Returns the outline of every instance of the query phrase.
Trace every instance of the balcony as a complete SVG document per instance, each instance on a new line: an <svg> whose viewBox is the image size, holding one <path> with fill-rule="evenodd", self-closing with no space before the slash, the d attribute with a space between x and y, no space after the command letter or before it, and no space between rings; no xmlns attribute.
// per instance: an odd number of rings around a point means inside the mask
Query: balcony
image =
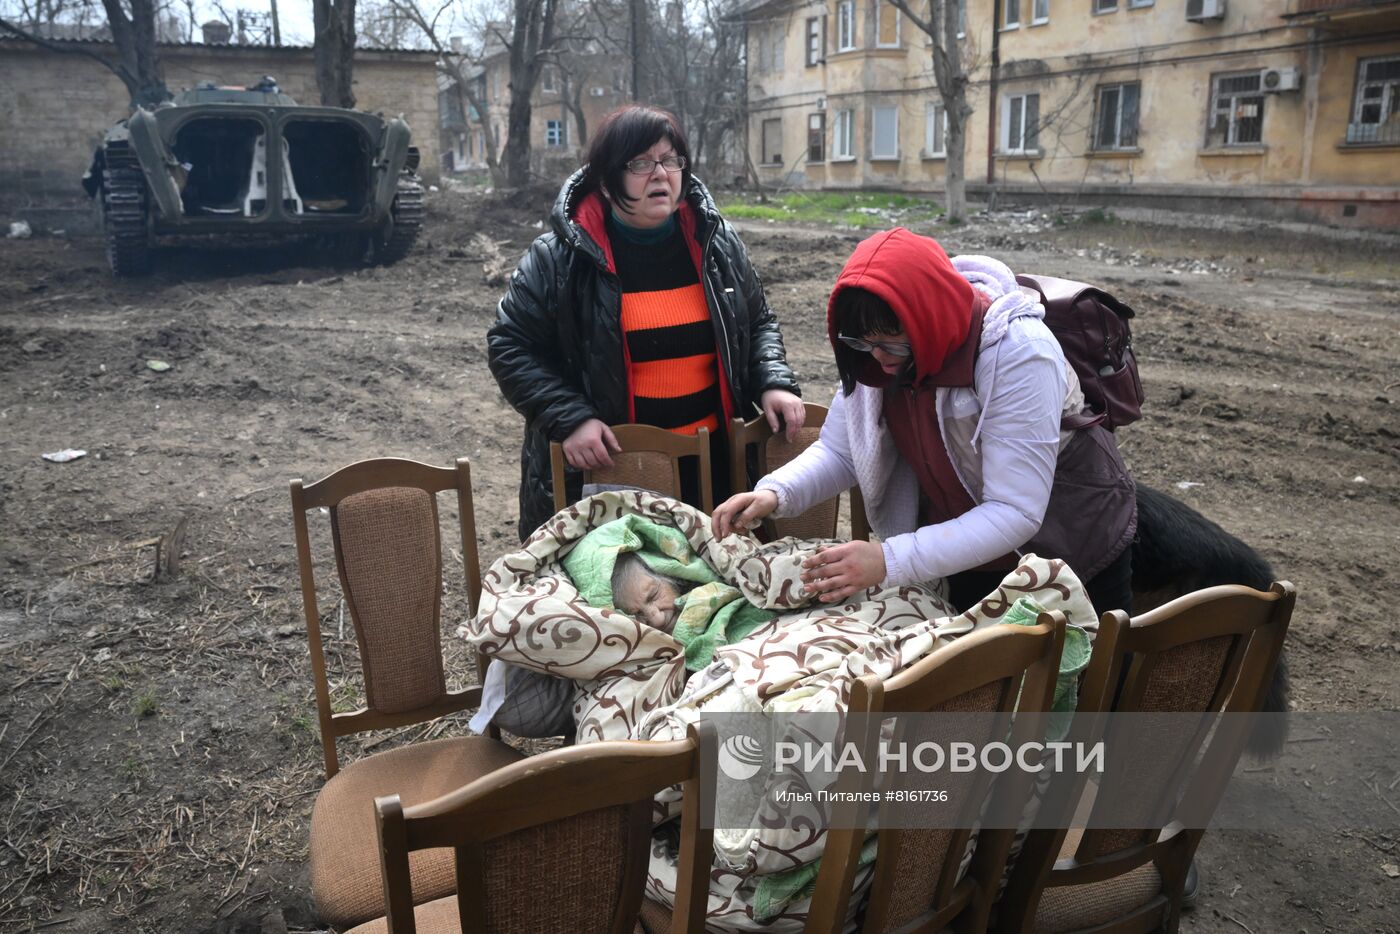
<svg viewBox="0 0 1400 934"><path fill-rule="evenodd" d="M1400 120L1392 120L1386 123L1352 123L1348 125L1345 141L1346 145L1400 145Z"/></svg>
<svg viewBox="0 0 1400 934"><path fill-rule="evenodd" d="M1337 22L1360 20L1371 22L1378 20L1400 22L1400 0L1286 0L1286 12L1282 14L1283 18L1293 20L1327 20Z"/></svg>

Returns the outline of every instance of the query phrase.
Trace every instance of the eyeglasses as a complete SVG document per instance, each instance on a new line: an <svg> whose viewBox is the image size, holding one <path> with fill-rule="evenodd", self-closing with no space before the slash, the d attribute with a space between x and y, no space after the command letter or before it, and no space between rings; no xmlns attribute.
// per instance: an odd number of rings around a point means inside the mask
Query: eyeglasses
<svg viewBox="0 0 1400 934"><path fill-rule="evenodd" d="M842 335L838 338L847 346L862 352L870 352L877 348L890 356L907 357L912 355L912 345L907 342L869 341L849 336Z"/></svg>
<svg viewBox="0 0 1400 934"><path fill-rule="evenodd" d="M670 155L658 160L646 158L635 159L625 163L625 167L632 175L647 176L652 174L659 163L668 172L674 173L683 170L687 163L685 157L676 155Z"/></svg>

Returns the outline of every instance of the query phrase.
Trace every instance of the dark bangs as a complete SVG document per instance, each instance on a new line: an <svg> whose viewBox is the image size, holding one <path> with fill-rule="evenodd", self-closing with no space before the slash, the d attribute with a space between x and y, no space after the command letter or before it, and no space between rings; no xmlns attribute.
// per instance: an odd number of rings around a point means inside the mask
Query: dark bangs
<svg viewBox="0 0 1400 934"><path fill-rule="evenodd" d="M593 136L588 152L583 193L605 189L612 198L624 204L634 200L627 196L623 180L626 171L625 164L648 149L664 137L669 141L676 154L686 159L686 167L682 173L682 193L688 191L691 174L691 161L687 141L678 119L667 110L639 104L629 104L615 109L603 118Z"/></svg>
<svg viewBox="0 0 1400 934"><path fill-rule="evenodd" d="M873 365L870 353L854 350L835 338L841 336L864 338L874 335L886 335L900 333L904 329L898 317L885 301L867 290L848 286L836 295L833 317L835 332L832 342L844 394L849 396L853 391L862 369L870 370Z"/></svg>

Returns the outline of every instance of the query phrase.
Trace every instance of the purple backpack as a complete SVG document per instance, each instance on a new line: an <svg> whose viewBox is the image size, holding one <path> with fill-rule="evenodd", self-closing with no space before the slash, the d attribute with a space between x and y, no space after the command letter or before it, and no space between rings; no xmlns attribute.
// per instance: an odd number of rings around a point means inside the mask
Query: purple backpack
<svg viewBox="0 0 1400 934"><path fill-rule="evenodd" d="M1082 428L1099 423L1112 430L1140 419L1144 394L1132 345L1129 320L1135 316L1133 309L1102 290L1084 283L1049 276L1023 275L1016 276L1018 283L1037 292L1046 311L1044 322L1058 340L1066 357L1077 373L1087 402L1094 413L1067 417L1062 421L1066 428Z"/></svg>

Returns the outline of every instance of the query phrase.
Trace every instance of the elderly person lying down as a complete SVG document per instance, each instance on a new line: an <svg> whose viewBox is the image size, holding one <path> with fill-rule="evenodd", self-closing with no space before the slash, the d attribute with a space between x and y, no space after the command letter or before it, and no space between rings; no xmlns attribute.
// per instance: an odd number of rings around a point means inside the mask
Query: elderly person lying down
<svg viewBox="0 0 1400 934"><path fill-rule="evenodd" d="M458 631L485 654L518 669L555 675L568 687L577 742L618 739L665 740L684 736L687 726L708 712L844 712L852 679L869 673L886 678L959 635L1000 622L1018 598L1029 597L1046 609L1062 609L1074 623L1091 627L1095 616L1082 586L1063 563L1028 556L986 600L959 615L937 593L922 587L872 588L841 604L817 604L801 583L802 564L822 543L786 539L762 545L747 535L715 539L706 514L674 500L649 492L607 492L585 499L548 520L518 551L500 558L485 575L479 612ZM767 797L748 826L770 830L717 830L708 919L715 930L801 930L808 906L802 885L814 876L825 835L793 831ZM654 847L648 882L648 896L668 904L673 901L676 867L665 846Z"/></svg>

